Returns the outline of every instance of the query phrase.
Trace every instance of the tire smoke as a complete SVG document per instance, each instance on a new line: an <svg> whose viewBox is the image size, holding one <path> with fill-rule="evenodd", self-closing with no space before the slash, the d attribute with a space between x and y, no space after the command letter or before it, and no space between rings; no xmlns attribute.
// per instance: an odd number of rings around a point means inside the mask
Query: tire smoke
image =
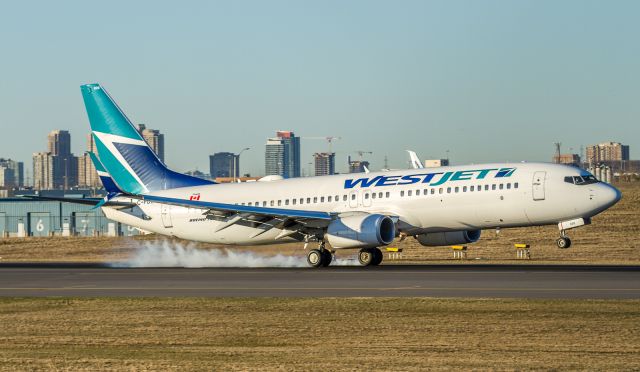
<svg viewBox="0 0 640 372"><path fill-rule="evenodd" d="M185 245L180 243L164 240L153 242L146 242L136 249L133 255L124 261L111 264L112 267L142 268L161 267L205 268L210 267L244 267L255 268L272 267L276 268L295 267L307 267L306 256L292 256L279 254L275 255L263 255L245 251L238 251L231 249L203 249L197 248L196 244L190 243ZM337 259L332 262L331 266L339 266L354 265L354 259Z"/></svg>

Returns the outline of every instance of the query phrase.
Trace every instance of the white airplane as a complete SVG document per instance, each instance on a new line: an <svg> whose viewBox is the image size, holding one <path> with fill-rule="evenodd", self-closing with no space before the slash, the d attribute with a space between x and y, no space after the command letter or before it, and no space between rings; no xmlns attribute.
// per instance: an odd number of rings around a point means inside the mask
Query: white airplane
<svg viewBox="0 0 640 372"><path fill-rule="evenodd" d="M622 194L611 185L600 182L585 170L569 166L545 163L504 163L390 171L288 179L265 182L218 184L178 173L167 168L151 150L125 115L100 85L91 84L80 87L100 159L94 159L109 193L100 206L108 218L146 231L195 241L236 245L256 245L283 242L318 242L318 248L308 251L307 260L312 267L329 266L334 249L359 249L358 259L362 265L379 265L384 257L378 247L389 245L396 237L413 237L426 247L473 243L479 240L481 229L535 226L557 224L561 233L556 245L566 249L572 244L565 231L590 223L592 217L615 204Z"/></svg>

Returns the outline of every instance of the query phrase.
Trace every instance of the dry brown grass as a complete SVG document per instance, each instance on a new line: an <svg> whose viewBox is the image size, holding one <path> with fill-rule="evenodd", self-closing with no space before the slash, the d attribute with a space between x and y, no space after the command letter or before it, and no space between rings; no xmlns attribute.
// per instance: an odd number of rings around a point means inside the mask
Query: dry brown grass
<svg viewBox="0 0 640 372"><path fill-rule="evenodd" d="M498 236L493 230L484 231L481 240L477 243L469 246L468 263L505 262L515 262L514 243L527 243L532 245L532 262L579 263L603 263L640 264L640 183L618 185L623 193L623 199L617 205L594 218L592 225L570 231L574 246L566 250L560 250L555 245L555 240L559 234L556 226L510 229L503 229ZM148 241L160 239L154 236L131 238L54 238L0 239L0 262L23 261L113 261L126 259L136 248ZM392 246L404 247L404 258L408 261L414 261L447 263L460 262L451 260L451 253L449 249L440 247L422 247L412 237L402 242L395 242ZM265 254L297 254L304 255L301 244L287 244L255 247L236 247L232 249L250 250ZM210 244L197 244L204 249L216 249L222 246ZM339 256L354 255L354 250L338 252Z"/></svg>
<svg viewBox="0 0 640 372"><path fill-rule="evenodd" d="M312 299L59 299L0 299L0 370L7 370L245 370L383 370L480 369L518 370L533 369L607 370L640 370L640 301L561 300L411 299L400 298Z"/></svg>

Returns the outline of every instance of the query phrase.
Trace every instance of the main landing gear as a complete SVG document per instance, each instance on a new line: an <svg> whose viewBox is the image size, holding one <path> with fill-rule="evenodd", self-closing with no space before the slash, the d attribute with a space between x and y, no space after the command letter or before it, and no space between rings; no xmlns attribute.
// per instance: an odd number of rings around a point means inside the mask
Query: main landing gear
<svg viewBox="0 0 640 372"><path fill-rule="evenodd" d="M313 249L308 252L307 259L308 264L312 267L316 268L321 267L325 267L329 266L333 258L333 254L329 250L325 248L325 243L321 241L319 249Z"/></svg>
<svg viewBox="0 0 640 372"><path fill-rule="evenodd" d="M376 248L364 248L359 251L358 256L358 260L362 266L377 266L382 262L383 258L383 254L380 249Z"/></svg>

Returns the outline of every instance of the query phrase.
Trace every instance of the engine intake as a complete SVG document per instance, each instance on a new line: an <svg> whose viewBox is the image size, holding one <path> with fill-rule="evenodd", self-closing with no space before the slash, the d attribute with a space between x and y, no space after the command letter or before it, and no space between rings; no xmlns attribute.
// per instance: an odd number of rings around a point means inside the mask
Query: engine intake
<svg viewBox="0 0 640 372"><path fill-rule="evenodd" d="M368 215L357 215L344 217L333 221L329 224L326 235L327 240L333 248L337 249L346 248L371 248L390 244L394 240L396 233L395 225L390 217L378 214L370 214Z"/></svg>
<svg viewBox="0 0 640 372"><path fill-rule="evenodd" d="M462 244L473 243L479 240L481 234L481 230L470 230L468 231L460 231L442 232L422 234L415 237L420 244L424 246L442 246Z"/></svg>

